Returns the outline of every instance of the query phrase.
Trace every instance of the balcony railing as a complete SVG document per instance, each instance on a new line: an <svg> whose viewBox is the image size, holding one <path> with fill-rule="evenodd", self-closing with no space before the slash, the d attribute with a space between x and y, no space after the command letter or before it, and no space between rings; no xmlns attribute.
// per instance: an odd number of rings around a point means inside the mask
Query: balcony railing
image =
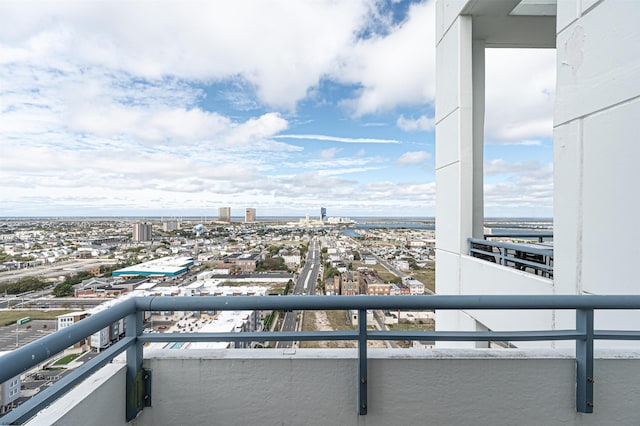
<svg viewBox="0 0 640 426"><path fill-rule="evenodd" d="M495 263L540 275L544 277L553 278L553 243L543 241L546 238L552 238L554 234L517 234L503 234L497 235L489 234L485 235L485 239L480 239L472 238L468 239L469 249L469 255L478 258ZM500 241L492 241L487 238L533 238L539 240L536 242L524 243L520 243Z"/></svg>
<svg viewBox="0 0 640 426"><path fill-rule="evenodd" d="M593 296L543 295L537 296L360 296L220 297L144 297L132 298L0 357L0 383L25 372L77 342L121 319L126 317L126 334L124 338L2 418L1 422L21 423L27 420L79 382L109 362L117 355L126 351L127 365L126 396L127 404L126 420L131 420L146 406L151 406L151 373L142 369L144 343L148 342L279 341L357 340L358 344L359 381L359 415L367 414L367 340L493 341L545 341L574 340L576 347L576 411L586 413L593 413L593 340L640 340L640 331L594 330L594 310L621 310L640 309L640 295ZM204 333L143 333L143 311L302 310L342 310L353 309L358 311L358 330L285 332ZM492 331L474 332L452 331L379 331L367 329L367 309L436 310L574 310L576 314L576 329L533 331Z"/></svg>

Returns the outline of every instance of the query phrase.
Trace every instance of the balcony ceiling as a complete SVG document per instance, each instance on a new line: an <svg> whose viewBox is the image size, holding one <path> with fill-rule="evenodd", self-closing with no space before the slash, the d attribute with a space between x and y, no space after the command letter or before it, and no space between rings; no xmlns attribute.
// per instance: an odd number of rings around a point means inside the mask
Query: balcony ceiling
<svg viewBox="0 0 640 426"><path fill-rule="evenodd" d="M463 10L462 15L473 15L473 37L477 40L485 40L486 47L493 48L501 47L510 48L555 48L556 32L555 0L470 0Z"/></svg>

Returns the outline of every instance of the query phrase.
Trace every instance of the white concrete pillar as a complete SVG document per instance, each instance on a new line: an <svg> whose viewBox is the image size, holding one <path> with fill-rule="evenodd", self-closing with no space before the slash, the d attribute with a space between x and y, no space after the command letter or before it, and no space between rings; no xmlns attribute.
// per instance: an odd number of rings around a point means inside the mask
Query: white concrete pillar
<svg viewBox="0 0 640 426"><path fill-rule="evenodd" d="M436 145L436 180L437 184L436 217L437 237L436 246L439 267L437 272L444 272L438 294L458 294L452 274L458 275L458 271L444 271L439 260L443 257L467 254L469 237L481 238L483 234L484 210L483 172L484 98L484 43L480 40L472 40L472 17L462 15L457 18L437 43L437 52Z"/></svg>
<svg viewBox="0 0 640 426"><path fill-rule="evenodd" d="M474 46L472 38L472 16L458 15L437 41L436 54L436 180L437 184L436 197L436 293L441 294L460 294L460 257L468 252L467 239L474 234L476 216L483 216L482 205L475 202L478 198L482 199L482 146L474 146L474 136L479 135L482 141L484 94L474 100L474 72L479 63L474 66L473 59L474 47L479 50L480 44ZM475 321L460 311L437 311L436 316L436 329L441 330L475 330ZM446 346L473 346L473 342L441 342ZM480 78L484 81L484 54L482 45L482 72ZM476 106L480 111L480 120L474 120ZM479 170L475 166L480 158ZM483 84L479 89L484 90ZM482 233L482 224L479 229Z"/></svg>
<svg viewBox="0 0 640 426"><path fill-rule="evenodd" d="M473 40L472 49L472 63L473 113L472 117L473 121L473 160L471 166L473 168L472 229L472 237L477 238L483 238L484 234L484 188L483 184L484 140L485 94L485 44L483 40Z"/></svg>

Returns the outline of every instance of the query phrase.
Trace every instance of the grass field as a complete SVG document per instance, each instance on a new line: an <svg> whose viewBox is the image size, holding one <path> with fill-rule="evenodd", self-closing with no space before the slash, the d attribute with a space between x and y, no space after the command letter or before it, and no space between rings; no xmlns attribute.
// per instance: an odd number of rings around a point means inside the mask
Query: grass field
<svg viewBox="0 0 640 426"><path fill-rule="evenodd" d="M413 323L401 323L390 325L388 325L389 329L399 331L399 330L406 331L435 331L435 325L432 321L428 323L421 324Z"/></svg>
<svg viewBox="0 0 640 426"><path fill-rule="evenodd" d="M435 293L435 268L429 268L427 269L422 269L413 271L413 277L414 277L425 285L425 287Z"/></svg>
<svg viewBox="0 0 640 426"><path fill-rule="evenodd" d="M74 312L73 310L10 310L8 311L0 311L0 325L5 325L9 323L15 323L19 318L29 317L33 320L55 320L58 315L62 315L67 313Z"/></svg>
<svg viewBox="0 0 640 426"><path fill-rule="evenodd" d="M347 316L347 312L343 310L339 311L327 310L329 311L324 311L328 324L324 325L333 330L351 330L355 329L348 320ZM344 347L354 347L353 343L330 341L325 342L313 341L300 342L300 348L314 348L327 347L331 348ZM317 325L316 315L316 311L306 311L303 318L302 330L307 331L316 331L323 330Z"/></svg>
<svg viewBox="0 0 640 426"><path fill-rule="evenodd" d="M84 353L74 353L76 354L71 354L63 357L54 363L54 365L65 365L69 364L69 363L82 355Z"/></svg>

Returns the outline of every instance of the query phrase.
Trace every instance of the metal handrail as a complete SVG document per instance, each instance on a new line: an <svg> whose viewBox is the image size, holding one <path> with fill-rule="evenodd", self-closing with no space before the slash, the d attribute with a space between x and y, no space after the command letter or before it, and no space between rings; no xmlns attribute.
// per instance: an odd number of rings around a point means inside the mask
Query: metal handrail
<svg viewBox="0 0 640 426"><path fill-rule="evenodd" d="M263 296L137 297L126 300L81 321L8 353L0 358L0 383L23 373L79 341L121 319L126 318L126 337L102 352L95 358L5 416L0 418L0 422L19 423L27 420L70 388L123 352L127 351L127 403L131 401L129 394L134 392L141 375L143 345L148 342L221 341L296 341L319 340L358 340L360 381L359 386L359 413L365 415L367 411L367 340L493 341L532 341L575 340L577 377L576 411L588 413L593 412L593 343L594 339L611 340L640 340L640 331L612 330L593 330L593 310L621 310L640 309L640 295L543 295L435 296ZM168 333L143 333L142 313L146 311L249 310L358 310L358 330L320 332ZM567 330L458 332L452 331L379 331L367 329L367 309L433 310L550 310L576 310L576 328ZM134 406L127 406L127 420L132 419L150 400L134 402Z"/></svg>
<svg viewBox="0 0 640 426"><path fill-rule="evenodd" d="M533 233L529 233L513 231L514 232L504 232L488 233L484 234L484 239L495 238L509 238L532 239L536 239L540 242L542 242L546 239L553 239L554 235L553 232L542 231Z"/></svg>
<svg viewBox="0 0 640 426"><path fill-rule="evenodd" d="M529 245L518 243L499 241L492 241L484 239L468 238L468 251L470 256L472 256L498 263L504 266L511 266L524 269L529 266L536 271L542 271L543 275L546 274L551 278L553 274L553 267L552 263L554 252L552 247L547 248L533 247ZM527 254L536 255L549 260L549 264L539 262L536 258L530 259L525 258ZM493 252L493 248L498 248L497 252ZM496 262L496 257L500 261Z"/></svg>

